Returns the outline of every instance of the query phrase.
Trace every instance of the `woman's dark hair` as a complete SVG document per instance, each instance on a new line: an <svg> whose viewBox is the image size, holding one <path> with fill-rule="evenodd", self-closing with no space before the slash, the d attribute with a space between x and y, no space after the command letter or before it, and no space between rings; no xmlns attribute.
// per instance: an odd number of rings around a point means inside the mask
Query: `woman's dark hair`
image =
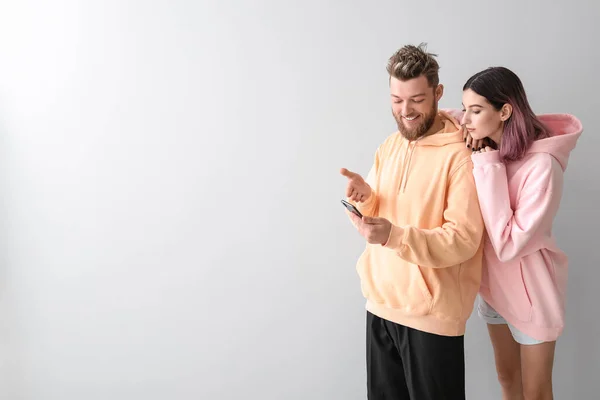
<svg viewBox="0 0 600 400"><path fill-rule="evenodd" d="M506 104L510 104L512 108L512 115L505 121L503 135L499 149L501 160L505 162L518 160L524 157L533 141L550 136L548 128L540 121L530 107L522 82L517 75L507 68L503 67L490 67L473 75L465 84L462 91L470 89L484 98L498 111Z"/></svg>

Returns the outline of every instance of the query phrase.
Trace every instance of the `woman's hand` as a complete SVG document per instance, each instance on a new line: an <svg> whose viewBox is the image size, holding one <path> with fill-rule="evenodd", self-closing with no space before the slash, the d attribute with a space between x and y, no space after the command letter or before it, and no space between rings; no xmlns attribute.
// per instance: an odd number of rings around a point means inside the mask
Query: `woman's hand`
<svg viewBox="0 0 600 400"><path fill-rule="evenodd" d="M462 128L463 136L463 140L465 141L467 148L469 148L473 150L473 151L478 150L482 147L483 147L483 140L479 140L472 138L465 125L463 125Z"/></svg>
<svg viewBox="0 0 600 400"><path fill-rule="evenodd" d="M478 150L474 150L474 153L481 153L495 151L494 149L488 146L486 146Z"/></svg>
<svg viewBox="0 0 600 400"><path fill-rule="evenodd" d="M463 136L463 140L465 141L467 147L471 149L475 152L483 152L486 147L490 151L495 150L489 145L493 142L487 137L482 139L474 139L470 134L464 125L462 127Z"/></svg>

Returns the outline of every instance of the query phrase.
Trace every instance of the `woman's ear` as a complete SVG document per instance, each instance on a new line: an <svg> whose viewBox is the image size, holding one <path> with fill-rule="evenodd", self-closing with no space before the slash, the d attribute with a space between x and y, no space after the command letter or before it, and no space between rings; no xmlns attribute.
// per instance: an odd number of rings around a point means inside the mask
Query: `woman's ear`
<svg viewBox="0 0 600 400"><path fill-rule="evenodd" d="M504 122L509 119L512 114L512 112L513 110L511 105L507 103L505 104L504 104L501 110L501 121Z"/></svg>

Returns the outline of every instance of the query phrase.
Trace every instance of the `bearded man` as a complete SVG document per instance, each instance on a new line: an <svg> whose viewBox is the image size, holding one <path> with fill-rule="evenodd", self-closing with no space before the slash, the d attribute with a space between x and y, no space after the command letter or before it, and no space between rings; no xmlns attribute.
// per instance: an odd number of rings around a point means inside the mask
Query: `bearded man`
<svg viewBox="0 0 600 400"><path fill-rule="evenodd" d="M484 224L481 215L472 171L471 150L465 146L462 128L455 118L437 108L444 88L439 82L439 67L434 54L426 53L425 46L404 46L390 58L387 66L393 114L399 131L388 137L376 151L373 165L365 180L357 173L342 168L341 174L347 178L346 198L361 211L362 218L349 212L349 216L360 234L366 239L366 248L356 264L367 309L366 343L367 389L368 399L465 400L464 336L467 320L471 314L481 280Z"/></svg>

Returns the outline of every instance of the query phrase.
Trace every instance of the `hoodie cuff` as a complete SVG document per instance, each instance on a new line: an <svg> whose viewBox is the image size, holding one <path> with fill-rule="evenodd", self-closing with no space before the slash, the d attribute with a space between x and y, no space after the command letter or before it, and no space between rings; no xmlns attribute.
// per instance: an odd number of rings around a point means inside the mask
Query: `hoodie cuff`
<svg viewBox="0 0 600 400"><path fill-rule="evenodd" d="M396 226L392 224L389 236L387 242L383 245L384 247L398 251L403 245L405 233L405 231L402 227Z"/></svg>
<svg viewBox="0 0 600 400"><path fill-rule="evenodd" d="M353 200L349 197L346 197L346 201L347 201L353 205L362 213L366 216L371 216L365 211L368 211L373 205L377 197L376 193L372 189L370 197L362 202L358 202Z"/></svg>
<svg viewBox="0 0 600 400"><path fill-rule="evenodd" d="M478 153L472 154L471 156L474 166L480 166L488 164L497 164L501 163L499 155L499 151L495 150L490 152Z"/></svg>
<svg viewBox="0 0 600 400"><path fill-rule="evenodd" d="M356 204L356 205L358 208L367 209L371 207L373 203L376 198L376 195L373 189L371 189L371 193L370 196L361 203Z"/></svg>

